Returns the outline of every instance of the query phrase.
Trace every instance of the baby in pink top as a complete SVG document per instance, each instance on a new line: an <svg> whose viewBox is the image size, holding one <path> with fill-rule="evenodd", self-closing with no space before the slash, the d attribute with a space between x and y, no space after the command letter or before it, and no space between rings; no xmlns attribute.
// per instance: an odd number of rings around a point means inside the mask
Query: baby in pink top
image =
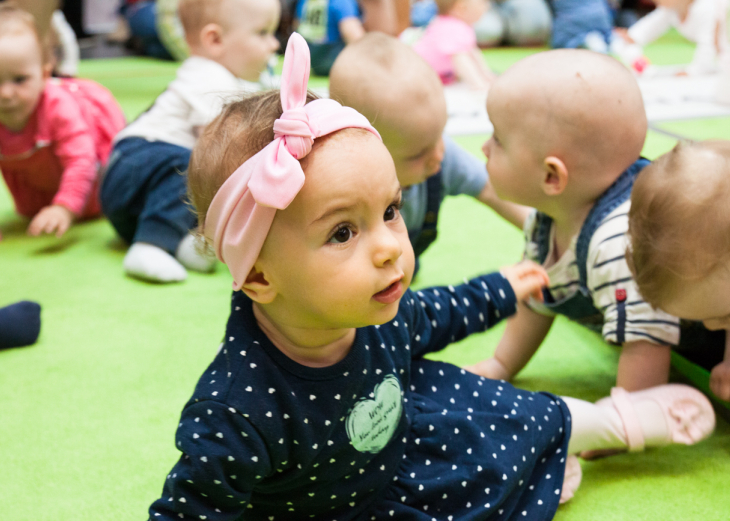
<svg viewBox="0 0 730 521"><path fill-rule="evenodd" d="M17 8L3 5L0 9L0 169L12 196L18 213L31 219L28 234L55 233L58 237L65 233L75 219L97 216L100 212L97 191L99 167L106 163L114 136L126 123L120 107L109 92L101 86L88 80L49 78L51 65L47 62L32 16Z"/></svg>
<svg viewBox="0 0 730 521"><path fill-rule="evenodd" d="M414 50L426 60L436 71L445 85L458 81L464 82L473 88L483 90L488 88L494 77L478 49L476 35L473 25L479 20L489 6L488 0L436 0L439 13L427 27L423 36L414 45Z"/></svg>

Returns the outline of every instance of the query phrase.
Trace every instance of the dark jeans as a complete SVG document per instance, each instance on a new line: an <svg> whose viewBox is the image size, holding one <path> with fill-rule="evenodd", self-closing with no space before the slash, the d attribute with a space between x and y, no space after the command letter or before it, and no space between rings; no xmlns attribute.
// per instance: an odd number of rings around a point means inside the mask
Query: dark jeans
<svg viewBox="0 0 730 521"><path fill-rule="evenodd" d="M189 231L197 225L197 219L188 203L186 181L186 174L191 153L189 149L163 142L150 142L141 138L132 137L121 140L114 146L107 169L102 181L100 195L102 210L122 238L131 243L142 242L153 244L174 255L179 244Z"/></svg>
<svg viewBox="0 0 730 521"><path fill-rule="evenodd" d="M141 47L141 50L145 55L161 59L172 60L172 57L161 41L157 32L156 19L156 6L154 1L140 1L128 6L124 6L121 11L126 19L130 29L131 37L137 39Z"/></svg>

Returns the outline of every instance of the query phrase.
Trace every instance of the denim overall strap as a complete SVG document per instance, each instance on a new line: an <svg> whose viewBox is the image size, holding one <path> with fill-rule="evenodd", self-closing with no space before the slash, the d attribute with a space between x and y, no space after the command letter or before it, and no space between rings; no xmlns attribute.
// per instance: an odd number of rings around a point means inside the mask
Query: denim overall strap
<svg viewBox="0 0 730 521"><path fill-rule="evenodd" d="M641 157L620 175L618 179L606 190L593 207L587 217L581 229L576 246L576 259L579 271L581 288L587 288L587 263L589 244L594 234L607 215L630 198L633 185L638 175L651 161Z"/></svg>
<svg viewBox="0 0 730 521"><path fill-rule="evenodd" d="M423 224L421 228L410 233L408 233L417 259L435 240L437 235L437 223L440 206L443 199L443 189L442 174L440 170L437 174L427 179L427 203L426 212Z"/></svg>
<svg viewBox="0 0 730 521"><path fill-rule="evenodd" d="M561 314L595 331L601 332L603 324L603 314L593 304L591 293L587 285L587 268L588 246L593 235L607 215L617 207L628 199L636 176L649 162L644 159L640 159L627 169L599 199L592 209L583 225L577 241L576 250L576 261L579 271L579 288L575 293L558 301L554 301L549 291L544 291L544 306L557 314ZM549 250L549 238L552 219L545 215L538 213L536 226L532 238L538 249L537 254L537 261L543 264Z"/></svg>
<svg viewBox="0 0 730 521"><path fill-rule="evenodd" d="M545 263L550 248L550 233L553 221L552 218L545 214L538 211L536 214L536 222L532 232L531 241L537 248L535 262L541 265Z"/></svg>

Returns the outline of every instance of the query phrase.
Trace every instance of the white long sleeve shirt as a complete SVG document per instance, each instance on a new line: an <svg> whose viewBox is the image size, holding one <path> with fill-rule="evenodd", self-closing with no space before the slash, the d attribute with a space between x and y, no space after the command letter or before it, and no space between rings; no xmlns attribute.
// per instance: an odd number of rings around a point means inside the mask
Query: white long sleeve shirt
<svg viewBox="0 0 730 521"><path fill-rule="evenodd" d="M690 6L687 15L683 21L675 10L663 7L659 7L641 19L629 29L628 34L637 44L643 46L655 40L671 28L675 27L681 35L691 41L696 43L696 49L692 62L687 68L688 74L705 74L715 71L720 60L730 60L730 46L728 42L727 27L728 0L695 0Z"/></svg>

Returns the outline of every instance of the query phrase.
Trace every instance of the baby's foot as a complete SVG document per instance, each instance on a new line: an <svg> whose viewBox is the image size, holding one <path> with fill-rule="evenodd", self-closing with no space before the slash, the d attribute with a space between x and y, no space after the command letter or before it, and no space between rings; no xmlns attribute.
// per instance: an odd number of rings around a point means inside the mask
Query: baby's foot
<svg viewBox="0 0 730 521"><path fill-rule="evenodd" d="M566 458L566 465L562 489L559 503L562 504L572 499L582 480L582 470L578 459L575 455L571 455Z"/></svg>
<svg viewBox="0 0 730 521"><path fill-rule="evenodd" d="M621 388L612 388L611 396L598 401L596 405L614 408L620 416L625 433L627 449L631 452L642 451L646 447L659 447L675 443L677 444L692 445L708 437L715 429L715 415L710 401L698 390L684 384L668 384L630 393ZM604 451L588 451L580 454L587 460L611 454Z"/></svg>
<svg viewBox="0 0 730 521"><path fill-rule="evenodd" d="M214 255L206 255L198 250L199 240L196 236L189 234L181 241L178 247L175 256L182 265L191 270L205 273L209 273L214 270L216 263L216 259Z"/></svg>
<svg viewBox="0 0 730 521"><path fill-rule="evenodd" d="M133 277L148 281L164 283L182 281L186 279L187 273L185 269L177 260L164 250L149 243L135 242L129 249L124 259L123 266L126 273Z"/></svg>

